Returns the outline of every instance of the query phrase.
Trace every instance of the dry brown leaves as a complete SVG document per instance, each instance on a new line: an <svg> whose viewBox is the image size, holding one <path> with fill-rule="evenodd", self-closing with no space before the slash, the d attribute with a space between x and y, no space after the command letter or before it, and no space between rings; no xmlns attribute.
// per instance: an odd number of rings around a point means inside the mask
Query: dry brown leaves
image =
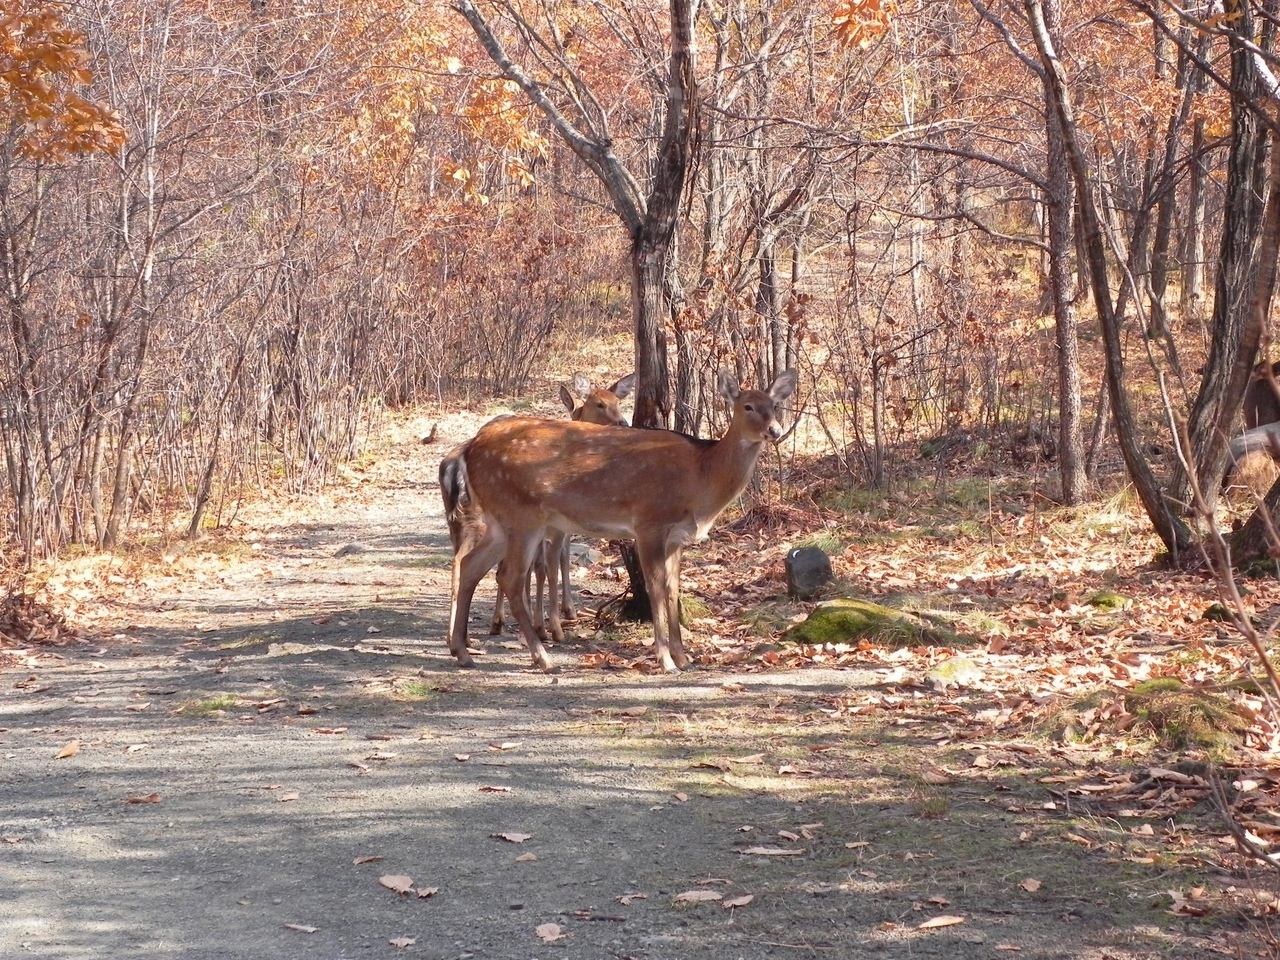
<svg viewBox="0 0 1280 960"><path fill-rule="evenodd" d="M63 615L54 610L46 603L21 591L12 591L0 599L0 648L14 648L32 646L45 646L62 647L78 639L76 632L66 621Z"/></svg>

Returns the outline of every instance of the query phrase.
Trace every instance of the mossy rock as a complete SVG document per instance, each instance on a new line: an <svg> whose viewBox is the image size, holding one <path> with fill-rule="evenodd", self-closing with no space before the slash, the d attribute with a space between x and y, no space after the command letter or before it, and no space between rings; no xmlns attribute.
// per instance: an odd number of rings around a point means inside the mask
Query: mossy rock
<svg viewBox="0 0 1280 960"><path fill-rule="evenodd" d="M1212 604L1206 608L1202 615L1201 619L1214 622L1233 623L1233 618L1231 613L1224 604L1219 602Z"/></svg>
<svg viewBox="0 0 1280 960"><path fill-rule="evenodd" d="M1103 612L1117 612L1130 608L1133 603L1132 599L1112 591L1103 589L1095 592L1086 599L1087 604Z"/></svg>
<svg viewBox="0 0 1280 960"><path fill-rule="evenodd" d="M902 647L923 645L968 646L976 642L974 638L928 622L917 616L862 599L844 598L826 602L817 607L806 620L785 632L782 638L785 642L805 644L852 644L864 640L892 647Z"/></svg>

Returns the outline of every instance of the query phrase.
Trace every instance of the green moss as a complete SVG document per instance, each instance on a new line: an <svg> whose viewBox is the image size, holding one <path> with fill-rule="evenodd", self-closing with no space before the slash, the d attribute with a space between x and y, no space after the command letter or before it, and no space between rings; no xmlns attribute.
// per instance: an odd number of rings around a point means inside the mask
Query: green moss
<svg viewBox="0 0 1280 960"><path fill-rule="evenodd" d="M975 639L959 634L944 625L933 624L918 616L863 599L846 598L829 601L816 608L805 621L786 631L781 638L786 642L813 644L850 644L865 640L893 647L924 645L971 645Z"/></svg>
<svg viewBox="0 0 1280 960"><path fill-rule="evenodd" d="M1110 590L1103 589L1095 592L1086 599L1086 603L1103 612L1116 612L1127 609L1133 604L1132 599Z"/></svg>
<svg viewBox="0 0 1280 960"><path fill-rule="evenodd" d="M1161 677L1137 684L1125 698L1126 708L1160 740L1174 747L1194 746L1219 749L1238 745L1250 721L1235 704L1221 695L1187 688L1175 678Z"/></svg>

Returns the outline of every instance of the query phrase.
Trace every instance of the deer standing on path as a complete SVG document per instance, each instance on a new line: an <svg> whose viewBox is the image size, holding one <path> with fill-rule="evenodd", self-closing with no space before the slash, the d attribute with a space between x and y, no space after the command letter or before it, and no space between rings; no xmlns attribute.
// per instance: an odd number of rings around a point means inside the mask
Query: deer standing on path
<svg viewBox="0 0 1280 960"><path fill-rule="evenodd" d="M542 633L545 588L549 581L550 604L548 608L552 639L557 642L564 640L561 619L572 620L576 618L570 582L569 538L549 536L540 554L534 558L532 569L536 582L536 608L533 612L536 625ZM574 393L561 383L558 394L573 421L604 425L629 426L628 421L621 415L619 403L629 395L634 386L635 373L628 374L607 388L595 388L586 374L579 372L574 375ZM504 625L503 608L505 592L499 580L490 630L491 635L501 634ZM550 609L555 605L557 592L555 572L558 568L562 595L558 618Z"/></svg>
<svg viewBox="0 0 1280 960"><path fill-rule="evenodd" d="M674 432L511 417L489 423L461 449L450 477L440 476L447 505L460 485L468 491L470 506L483 520L483 532L463 539L455 552L448 643L461 666L474 665L466 645L470 604L479 579L501 559L498 576L537 667L552 669L531 616L523 588L524 578L550 530L565 535L634 540L652 604L656 655L661 666L672 673L689 665L679 622L679 568L685 544L705 537L715 519L745 488L764 442L782 436L777 407L795 390L797 378L794 370L783 371L766 390L742 390L728 370L719 371L718 390L735 408L727 432L717 441L701 440Z"/></svg>
<svg viewBox="0 0 1280 960"><path fill-rule="evenodd" d="M576 372L573 377L574 392L560 384L559 395L572 420L603 425L629 426L620 409L620 402L629 395L634 386L635 374L628 374L607 388L595 388L586 373ZM464 542L475 542L483 531L483 519L474 505L459 469L465 444L454 448L442 460L439 467L440 487L452 545L456 554ZM535 556L531 571L535 576L537 588L535 613L539 632L543 633L544 592L549 564L558 564L562 579L563 598L560 613L567 620L575 617L569 578L569 546L567 538L557 538L554 548L548 545ZM502 632L504 589L499 581L490 632L495 635ZM557 641L564 639L559 617L551 615L552 637ZM551 604L555 604L556 586L552 577ZM524 592L527 598L527 575Z"/></svg>

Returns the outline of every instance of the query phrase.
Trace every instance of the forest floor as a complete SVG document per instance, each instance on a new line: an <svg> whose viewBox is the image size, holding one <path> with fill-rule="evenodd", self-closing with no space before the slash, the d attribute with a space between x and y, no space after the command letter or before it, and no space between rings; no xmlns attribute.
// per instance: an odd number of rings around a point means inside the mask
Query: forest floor
<svg viewBox="0 0 1280 960"><path fill-rule="evenodd" d="M435 481L438 458L480 421L453 414L429 446L425 419L395 421L371 452L322 495L246 507L225 532L194 543L67 561L49 573L45 596L67 613L76 633L0 644L0 957L93 958L581 958L1003 958L1094 960L1274 956L1268 918L1276 908L1275 879L1246 870L1212 804L1197 751L1170 751L1144 739L1117 700L1076 711L1079 739L1045 733L1067 695L1174 672L1193 683L1240 654L1233 639L1198 618L1215 596L1208 581L1144 568L1153 548L1121 509L1090 528L1028 510L979 506L980 531L935 514L926 524L916 502L867 502L836 556L841 576L879 594L920 587L987 611L977 681L939 691L921 678L949 650L789 649L771 641L807 608L785 601L781 559L789 534L730 522L687 558L687 585L709 608L693 625L699 668L675 677L654 672L644 630L606 631L552 650L560 675L537 673L514 636L486 637L489 591L478 595L471 626L480 666L460 671L445 647L450 552ZM1274 827L1271 730L1258 718L1230 774L1263 843ZM1100 585L1137 599L1120 612L1102 614L1081 599ZM616 586L596 570L587 582L594 603Z"/></svg>

